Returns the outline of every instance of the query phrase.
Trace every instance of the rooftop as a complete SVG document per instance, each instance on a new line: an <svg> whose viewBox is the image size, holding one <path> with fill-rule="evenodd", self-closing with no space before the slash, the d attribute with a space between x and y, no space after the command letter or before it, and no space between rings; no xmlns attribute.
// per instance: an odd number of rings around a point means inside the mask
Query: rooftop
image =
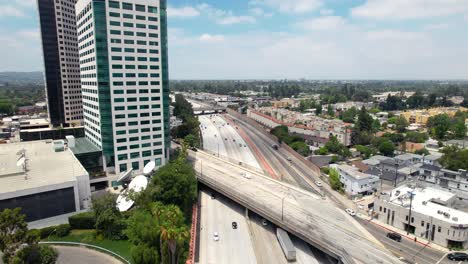
<svg viewBox="0 0 468 264"><path fill-rule="evenodd" d="M338 165L336 166L341 170L345 172L350 176L357 180L365 179L370 178L376 178L374 177L376 176L365 173L359 171L358 168L349 165L344 164Z"/></svg>
<svg viewBox="0 0 468 264"><path fill-rule="evenodd" d="M413 192L412 210L419 213L430 216L437 219L457 225L461 224L468 225L468 213L452 208L443 205L451 202L456 195L448 191L443 190L430 187L413 189L405 185L392 190L389 202L409 209L410 199L409 193Z"/></svg>
<svg viewBox="0 0 468 264"><path fill-rule="evenodd" d="M53 143L49 140L43 141L34 141L17 143L5 144L0 145L0 193L5 193L34 188L75 181L77 176L87 175L87 172L69 149L59 152L55 152L53 148ZM19 154L23 149L25 153L27 171L25 175L22 166L17 166L17 162L20 156Z"/></svg>
<svg viewBox="0 0 468 264"><path fill-rule="evenodd" d="M395 159L401 160L405 160L420 159L423 157L420 155L410 153L406 153L404 154L400 154L402 155L395 156Z"/></svg>
<svg viewBox="0 0 468 264"><path fill-rule="evenodd" d="M83 137L79 138L75 138L75 147L69 149L76 155L82 154L86 153L99 152L102 151L95 145L90 141L86 138Z"/></svg>

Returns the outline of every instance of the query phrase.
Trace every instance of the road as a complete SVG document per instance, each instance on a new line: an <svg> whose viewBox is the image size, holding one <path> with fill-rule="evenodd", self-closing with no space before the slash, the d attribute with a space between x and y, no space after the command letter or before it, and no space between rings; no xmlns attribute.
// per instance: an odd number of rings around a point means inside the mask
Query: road
<svg viewBox="0 0 468 264"><path fill-rule="evenodd" d="M249 229L245 217L244 208L218 194L213 200L209 194L203 191L201 193L200 252L200 258L199 263L209 264L226 263L238 264L239 263L257 263L250 238ZM219 241L214 241L214 232L218 232L219 236ZM237 229L232 229L232 222L237 222Z"/></svg>
<svg viewBox="0 0 468 264"><path fill-rule="evenodd" d="M357 219L361 224L387 247L392 253L409 261L420 264L432 264L437 263L443 256L444 258L444 253L434 249L425 246L403 237L402 242L397 242L386 237L386 233L390 232L377 225L366 220L362 219ZM445 258L445 259L440 262L442 264L451 264L456 263Z"/></svg>
<svg viewBox="0 0 468 264"><path fill-rule="evenodd" d="M121 264L122 262L111 256L98 251L93 250L82 247L62 246L53 246L58 252L58 257L56 263L59 264L80 264L84 263L103 264Z"/></svg>
<svg viewBox="0 0 468 264"><path fill-rule="evenodd" d="M190 158L195 161L194 165L200 182L213 188L242 205L246 206L292 234L317 247L328 254L339 256L345 260L352 258L359 263L399 263L399 261L381 246L369 239L354 219L336 207L330 202L318 196L288 184L282 183L265 176L261 173L247 169L237 164L225 161L202 151L190 152ZM250 179L241 176L242 172L250 173Z"/></svg>

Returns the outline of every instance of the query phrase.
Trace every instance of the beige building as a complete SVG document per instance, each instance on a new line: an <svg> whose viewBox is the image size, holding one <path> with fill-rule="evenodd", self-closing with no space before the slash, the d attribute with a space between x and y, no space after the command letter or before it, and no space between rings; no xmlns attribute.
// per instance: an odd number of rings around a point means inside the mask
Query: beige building
<svg viewBox="0 0 468 264"><path fill-rule="evenodd" d="M415 110L402 112L398 113L405 118L410 124L415 124L426 125L429 118L436 115L441 114L447 114L450 116L454 116L457 111L468 111L468 109L463 107L443 107L439 108L434 108L419 110Z"/></svg>

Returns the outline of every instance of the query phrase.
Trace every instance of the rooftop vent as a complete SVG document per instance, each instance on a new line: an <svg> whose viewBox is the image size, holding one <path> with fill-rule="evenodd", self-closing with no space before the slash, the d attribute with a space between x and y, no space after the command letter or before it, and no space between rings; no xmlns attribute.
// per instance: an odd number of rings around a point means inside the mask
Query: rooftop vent
<svg viewBox="0 0 468 264"><path fill-rule="evenodd" d="M458 217L453 217L452 220L456 222L458 221Z"/></svg>

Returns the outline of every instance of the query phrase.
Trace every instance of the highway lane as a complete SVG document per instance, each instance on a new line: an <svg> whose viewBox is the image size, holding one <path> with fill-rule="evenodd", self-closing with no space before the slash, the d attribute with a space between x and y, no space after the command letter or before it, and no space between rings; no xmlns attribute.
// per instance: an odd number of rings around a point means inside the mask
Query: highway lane
<svg viewBox="0 0 468 264"><path fill-rule="evenodd" d="M368 239L359 228L352 224L354 219L335 207L327 201L316 195L293 186L281 183L256 172L204 153L203 151L199 151L196 156L190 152L191 158L195 158L195 169L199 174L202 170L204 175L198 174L200 181L213 187L232 198L245 205L245 204L286 229L315 245L320 245L321 249L350 257L361 263L401 263L381 246ZM247 171L253 176L250 180L239 175L242 171Z"/></svg>
<svg viewBox="0 0 468 264"><path fill-rule="evenodd" d="M257 263L252 243L250 238L249 229L245 218L244 209L238 205L218 194L213 200L209 194L203 191L201 193L200 238L200 255L199 263L210 264L227 263L225 264ZM214 241L214 232L218 232L219 236L219 241ZM237 222L237 229L232 229L232 222Z"/></svg>

